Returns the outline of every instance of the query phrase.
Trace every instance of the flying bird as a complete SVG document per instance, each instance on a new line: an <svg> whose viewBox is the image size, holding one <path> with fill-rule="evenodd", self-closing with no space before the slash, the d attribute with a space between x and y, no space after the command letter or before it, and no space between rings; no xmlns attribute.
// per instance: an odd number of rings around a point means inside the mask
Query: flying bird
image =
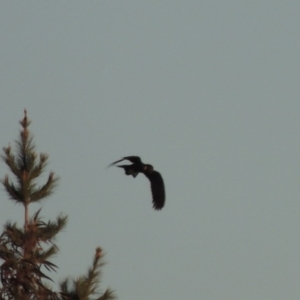
<svg viewBox="0 0 300 300"><path fill-rule="evenodd" d="M110 164L109 167L115 165L120 162L124 160L128 160L133 164L129 165L118 165L117 167L124 169L126 175L131 175L135 178L139 173L142 173L149 179L151 187L152 197L153 208L156 210L160 210L164 207L165 201L165 193L164 182L162 177L160 173L154 170L153 166L149 164L145 164L142 162L140 157L136 156L127 156Z"/></svg>

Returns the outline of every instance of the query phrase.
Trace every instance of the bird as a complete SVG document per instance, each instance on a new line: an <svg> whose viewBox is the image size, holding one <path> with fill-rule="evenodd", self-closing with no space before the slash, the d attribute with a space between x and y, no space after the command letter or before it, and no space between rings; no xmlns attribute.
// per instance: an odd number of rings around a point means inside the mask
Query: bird
<svg viewBox="0 0 300 300"><path fill-rule="evenodd" d="M129 165L117 165L117 167L124 169L126 175L131 175L135 178L139 173L143 173L149 180L151 189L152 197L152 202L154 210L160 210L164 207L165 201L165 191L164 182L162 177L160 173L155 170L152 165L148 164L144 164L139 156L126 156L112 163L108 167L113 166L125 160L129 161L133 164Z"/></svg>

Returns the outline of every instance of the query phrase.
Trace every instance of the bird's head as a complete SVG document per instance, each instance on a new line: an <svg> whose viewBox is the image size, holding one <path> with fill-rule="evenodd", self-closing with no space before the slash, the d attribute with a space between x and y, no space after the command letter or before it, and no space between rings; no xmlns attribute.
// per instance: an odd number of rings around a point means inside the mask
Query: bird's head
<svg viewBox="0 0 300 300"><path fill-rule="evenodd" d="M146 164L143 166L143 170L146 172L148 172L152 173L154 169L152 165Z"/></svg>

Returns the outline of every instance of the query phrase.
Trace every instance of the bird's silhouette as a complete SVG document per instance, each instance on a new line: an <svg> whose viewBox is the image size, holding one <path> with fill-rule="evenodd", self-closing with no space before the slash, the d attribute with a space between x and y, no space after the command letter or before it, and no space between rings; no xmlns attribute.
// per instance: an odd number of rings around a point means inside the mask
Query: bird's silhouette
<svg viewBox="0 0 300 300"><path fill-rule="evenodd" d="M126 156L121 159L114 162L109 165L109 167L115 165L120 162L124 160L128 160L133 164L129 165L118 165L117 167L124 169L126 175L131 175L135 178L139 173L143 173L149 180L151 185L152 198L153 208L156 210L160 210L164 207L165 201L165 193L164 182L162 177L160 173L154 170L153 166L149 164L145 164L142 162L140 157L136 156Z"/></svg>

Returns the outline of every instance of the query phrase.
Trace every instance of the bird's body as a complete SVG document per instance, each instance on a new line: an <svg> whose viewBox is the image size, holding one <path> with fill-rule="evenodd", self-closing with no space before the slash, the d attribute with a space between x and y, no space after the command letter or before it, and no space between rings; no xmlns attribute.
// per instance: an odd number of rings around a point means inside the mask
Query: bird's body
<svg viewBox="0 0 300 300"><path fill-rule="evenodd" d="M120 165L116 166L124 169L126 175L131 175L135 178L139 173L143 173L149 180L151 185L153 207L155 210L159 210L163 208L165 203L165 193L164 182L162 177L160 173L154 170L153 166L148 164L144 164L138 156L128 156L116 161L109 165L110 166L116 165L118 163L124 160L128 160L133 163L130 165Z"/></svg>

